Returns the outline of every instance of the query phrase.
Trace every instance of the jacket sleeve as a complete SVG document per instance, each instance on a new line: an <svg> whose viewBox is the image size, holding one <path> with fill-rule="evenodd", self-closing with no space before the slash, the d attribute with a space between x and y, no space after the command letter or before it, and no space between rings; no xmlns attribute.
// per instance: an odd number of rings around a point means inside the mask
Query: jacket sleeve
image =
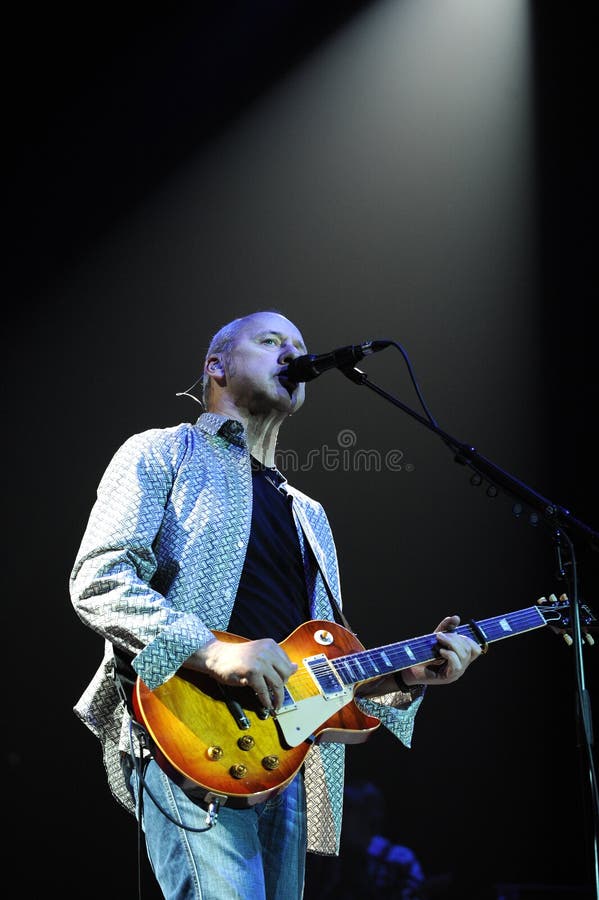
<svg viewBox="0 0 599 900"><path fill-rule="evenodd" d="M356 698L356 702L360 709L369 715L379 718L382 724L403 743L406 747L410 748L415 721L415 717L421 705L426 689L424 685L418 685L408 692L399 691L386 694L376 698Z"/></svg>
<svg viewBox="0 0 599 900"><path fill-rule="evenodd" d="M157 566L153 545L161 525L165 507L176 471L185 453L185 440L174 440L174 431L153 429L130 437L114 455L99 484L97 495L70 577L70 593L73 606L80 619L94 631L132 656L132 665L151 689L171 676L189 655L215 637L198 616L175 609L161 593L152 588L152 582Z"/></svg>

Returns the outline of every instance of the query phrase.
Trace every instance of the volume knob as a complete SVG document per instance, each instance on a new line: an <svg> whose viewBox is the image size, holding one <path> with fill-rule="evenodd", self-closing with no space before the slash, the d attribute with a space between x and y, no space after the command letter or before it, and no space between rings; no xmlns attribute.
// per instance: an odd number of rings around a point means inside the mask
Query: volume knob
<svg viewBox="0 0 599 900"><path fill-rule="evenodd" d="M223 757L224 753L223 749L219 746L215 745L211 746L207 749L207 755L211 760L215 761L219 760Z"/></svg>

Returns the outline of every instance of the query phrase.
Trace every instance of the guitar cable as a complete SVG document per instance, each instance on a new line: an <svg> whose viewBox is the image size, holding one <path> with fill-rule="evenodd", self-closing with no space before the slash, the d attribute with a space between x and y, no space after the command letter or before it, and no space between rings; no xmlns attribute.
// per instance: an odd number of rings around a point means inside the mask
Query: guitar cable
<svg viewBox="0 0 599 900"><path fill-rule="evenodd" d="M130 755L138 780L138 790L137 813L139 826L141 826L143 811L143 792L145 791L159 811L176 826L193 833L203 833L214 827L217 822L221 801L216 799L207 803L206 818L206 826L202 828L188 825L173 818L169 812L163 808L148 786L144 776L144 771L152 756L147 739L147 735L144 729L130 718L129 723ZM135 752L133 741L134 723L138 732L137 737L140 753L139 757ZM149 755L144 757L144 749L148 751Z"/></svg>

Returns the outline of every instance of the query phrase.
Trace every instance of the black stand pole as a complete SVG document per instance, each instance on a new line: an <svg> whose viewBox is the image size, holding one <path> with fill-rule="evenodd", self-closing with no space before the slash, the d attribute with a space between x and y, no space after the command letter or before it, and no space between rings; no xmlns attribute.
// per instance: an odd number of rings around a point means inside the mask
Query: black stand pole
<svg viewBox="0 0 599 900"><path fill-rule="evenodd" d="M599 552L599 533L571 515L570 511L546 498L477 452L475 448L457 439L441 429L431 420L421 415L368 379L368 375L355 367L346 366L339 370L355 384L367 387L402 410L441 438L455 455L455 461L469 467L492 484L498 486L537 512L540 518L552 531L558 555L559 569L565 573L565 566L562 554L565 543L569 556L568 566L571 572L569 594L573 642L575 651L575 670L577 690L578 713L580 720L591 795L591 814L593 823L592 844L593 874L596 896L599 900L599 797L593 747L591 699L585 683L584 661L582 656L583 642L575 551L571 534L588 542L592 549Z"/></svg>

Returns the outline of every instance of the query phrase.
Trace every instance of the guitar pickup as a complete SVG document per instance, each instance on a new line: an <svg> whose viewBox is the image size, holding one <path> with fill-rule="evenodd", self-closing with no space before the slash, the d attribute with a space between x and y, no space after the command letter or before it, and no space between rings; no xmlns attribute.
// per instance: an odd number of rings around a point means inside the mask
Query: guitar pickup
<svg viewBox="0 0 599 900"><path fill-rule="evenodd" d="M346 692L346 688L341 682L332 667L328 658L324 653L319 655L304 659L303 662L316 684L322 696L325 700L331 700L343 696Z"/></svg>

